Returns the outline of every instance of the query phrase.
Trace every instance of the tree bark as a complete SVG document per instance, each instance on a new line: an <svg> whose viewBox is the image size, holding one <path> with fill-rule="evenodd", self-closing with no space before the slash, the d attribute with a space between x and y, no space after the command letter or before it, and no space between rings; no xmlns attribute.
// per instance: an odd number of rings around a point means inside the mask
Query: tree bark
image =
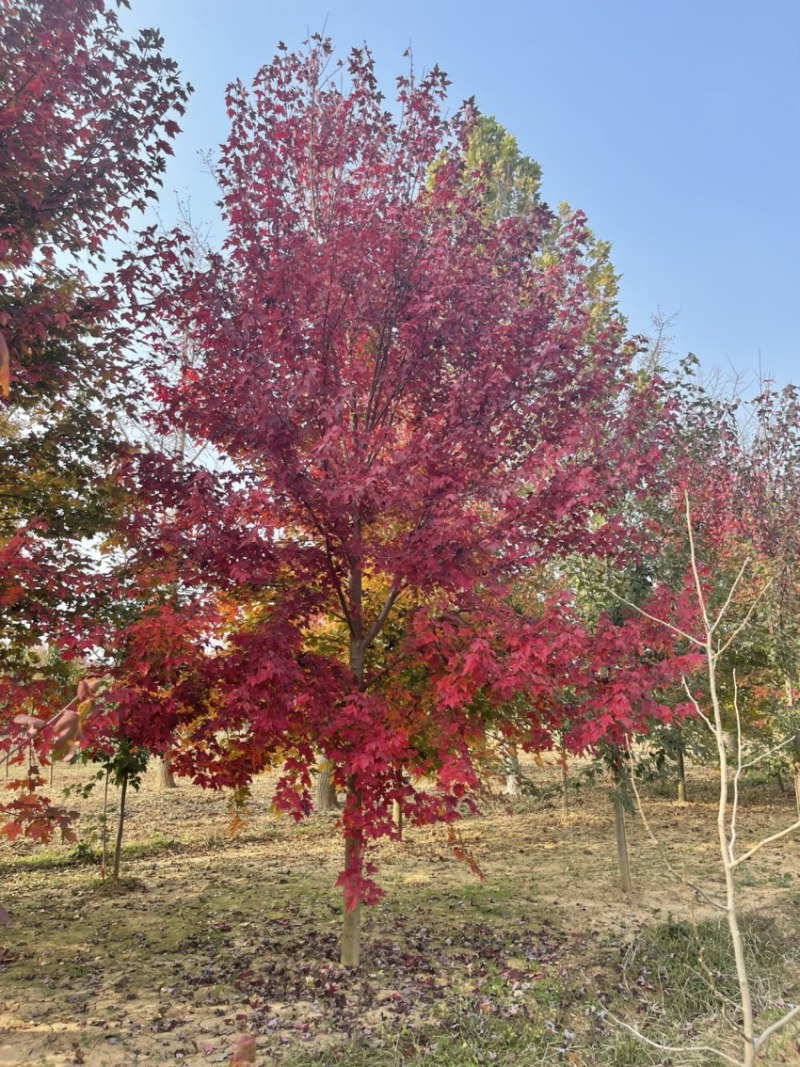
<svg viewBox="0 0 800 1067"><path fill-rule="evenodd" d="M679 737L676 757L677 767L677 798L679 803L687 803L686 787L685 766L684 753L682 740Z"/></svg>
<svg viewBox="0 0 800 1067"><path fill-rule="evenodd" d="M158 784L160 790L175 789L177 786L171 766L169 757L162 757L159 766L159 780Z"/></svg>
<svg viewBox="0 0 800 1067"><path fill-rule="evenodd" d="M349 667L356 690L362 694L365 687L364 673L366 652L384 625L399 594L399 588L393 588L370 626L365 628L363 616L363 576L358 562L355 558L350 565L346 605L344 595L342 601L350 632L349 649ZM360 958L360 926L361 906L360 902L353 908L344 908L341 944L341 961L343 966L354 968L358 966ZM353 834L347 828L345 840L345 853L346 869L352 870L360 865L363 842L362 838ZM348 813L353 809L359 811L362 802L352 779L347 782L348 797L344 819L346 827ZM353 542L359 542L361 534L360 519L356 514L353 524Z"/></svg>
<svg viewBox="0 0 800 1067"><path fill-rule="evenodd" d="M614 799L615 834L619 868L622 890L627 894L631 894L633 890L630 869L623 798L624 780L624 774L621 763L623 757L621 749L614 744L611 748L611 759L613 778L615 786Z"/></svg>
<svg viewBox="0 0 800 1067"><path fill-rule="evenodd" d="M115 844L113 868L112 880L116 882L119 880L119 875L122 843L124 824L126 799L128 780L127 774L122 778L117 832Z"/></svg>
<svg viewBox="0 0 800 1067"><path fill-rule="evenodd" d="M398 839L402 840L403 832L403 818L402 809L398 801L395 799L392 803L392 819L398 834Z"/></svg>
<svg viewBox="0 0 800 1067"><path fill-rule="evenodd" d="M321 763L316 779L314 808L317 813L329 813L338 811L339 806L336 789L332 780L332 764L326 760Z"/></svg>
<svg viewBox="0 0 800 1067"><path fill-rule="evenodd" d="M621 798L616 794L614 799L615 833L622 890L627 894L631 894L633 890L630 870L625 821L624 807Z"/></svg>
<svg viewBox="0 0 800 1067"><path fill-rule="evenodd" d="M350 624L351 629L349 655L349 666L354 683L359 693L363 690L366 643L364 636L362 613L362 574L355 565L351 570L349 582L349 595L351 615ZM344 903L341 942L341 966L356 969L360 964L360 932L361 902L349 909ZM345 840L345 869L350 871L359 859L360 842L356 836L346 835ZM352 782L348 780L347 787L348 794L347 803L348 809L352 806L360 807L359 799Z"/></svg>
<svg viewBox="0 0 800 1067"><path fill-rule="evenodd" d="M563 732L559 732L559 748L561 772L561 818L562 822L566 822L569 815L568 772L567 755L564 740Z"/></svg>
<svg viewBox="0 0 800 1067"><path fill-rule="evenodd" d="M345 908L343 914L343 922L341 940L341 951L340 962L343 967L357 969L360 963L360 922L362 905L359 901L354 908L349 909ZM356 838L348 836L345 840L345 868L349 869L357 856L360 844Z"/></svg>
<svg viewBox="0 0 800 1067"><path fill-rule="evenodd" d="M101 878L105 879L107 871L108 847L108 804L109 772L106 768L104 784L103 803L103 808L101 824L101 847L102 851L101 864Z"/></svg>
<svg viewBox="0 0 800 1067"><path fill-rule="evenodd" d="M796 805L798 816L800 816L800 733L797 733L794 738L793 747L793 776L795 793ZM795 712L794 691L790 678L787 676L785 680L787 703L790 712Z"/></svg>
<svg viewBox="0 0 800 1067"><path fill-rule="evenodd" d="M728 836L728 764L729 738L722 725L722 714L716 682L716 663L718 654L713 645L714 631L707 625L707 637L705 649L710 695L713 711L714 734L717 746L719 763L719 795L717 815L717 825L719 845L725 879L727 920L734 953L742 1012L743 1056L743 1067L754 1067L756 1056L754 1017L750 987L744 951L744 944L739 922L737 891L735 882L733 849ZM737 771L741 771L741 731L737 727L735 757ZM735 803L730 817L735 820L737 813ZM699 580L695 578L699 589Z"/></svg>
<svg viewBox="0 0 800 1067"><path fill-rule="evenodd" d="M517 797L521 795L521 771L517 748L513 742L503 739L501 743L501 751L506 779L506 784L504 792L507 796Z"/></svg>

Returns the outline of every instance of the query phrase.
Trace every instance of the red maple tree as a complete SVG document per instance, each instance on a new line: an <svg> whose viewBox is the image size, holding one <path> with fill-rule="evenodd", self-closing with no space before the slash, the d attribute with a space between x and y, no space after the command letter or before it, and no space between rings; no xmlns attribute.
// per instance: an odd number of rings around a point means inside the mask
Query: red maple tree
<svg viewBox="0 0 800 1067"><path fill-rule="evenodd" d="M455 818L461 798L476 784L472 750L493 726L542 747L571 714L575 685L593 641L564 596L542 596L530 612L515 604L514 585L570 554L634 555L637 536L620 517L621 500L643 491L659 457L658 385L636 379L621 321L593 322L583 254L587 231L580 213L561 226L554 241L548 208L536 205L525 217L489 218L479 174L465 181L464 152L473 117L471 104L445 119L446 77L436 68L420 80L399 78L396 112L387 110L365 49L334 66L328 41L316 39L300 54L283 51L258 73L250 90L237 83L227 93L231 130L217 169L227 234L222 250L197 267L186 235L174 234L146 268L132 255L122 272L127 283L146 289L148 319L156 308L161 328L151 334L161 430L182 426L197 443L210 443L220 460L215 468L175 468L150 456L131 466L146 508L130 520L142 567L173 565L181 593L167 606L146 612L136 626L194 628L194 655L160 688L148 683L150 716L185 723L176 765L202 782L239 782L279 754L285 763L276 803L299 816L308 809L309 770L322 752L348 796L341 820L346 843L344 960L357 962L357 904L377 896L363 852L369 839L392 832L391 800L417 821ZM115 698L135 723L142 696L136 673L152 678L158 641L143 641ZM649 710L619 699L604 703L605 731L625 712L635 725ZM623 633L634 652L640 639L633 622ZM433 776L438 790L416 789L420 776ZM190 368L180 356L188 342L198 355Z"/></svg>

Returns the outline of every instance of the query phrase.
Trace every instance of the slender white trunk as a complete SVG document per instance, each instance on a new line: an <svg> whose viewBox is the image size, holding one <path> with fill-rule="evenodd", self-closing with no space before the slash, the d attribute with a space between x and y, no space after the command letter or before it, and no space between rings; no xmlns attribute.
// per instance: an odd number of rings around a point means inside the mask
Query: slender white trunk
<svg viewBox="0 0 800 1067"><path fill-rule="evenodd" d="M706 655L708 667L709 688L713 712L713 722L719 762L719 793L717 817L718 838L725 880L726 914L734 953L742 1013L743 1053L743 1067L753 1067L756 1059L756 1051L752 999L744 951L744 943L739 923L737 895L734 872L734 855L729 835L728 804L728 738L723 727L721 710L716 682L716 654L713 648L711 632L706 642ZM737 766L741 766L741 733L737 730ZM735 806L731 817L736 818Z"/></svg>

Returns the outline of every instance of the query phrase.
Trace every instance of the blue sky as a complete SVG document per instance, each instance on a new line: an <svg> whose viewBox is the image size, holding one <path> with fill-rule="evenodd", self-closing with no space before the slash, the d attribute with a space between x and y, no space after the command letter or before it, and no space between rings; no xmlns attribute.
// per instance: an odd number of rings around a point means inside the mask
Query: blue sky
<svg viewBox="0 0 800 1067"><path fill-rule="evenodd" d="M543 197L553 205L564 199L585 211L597 236L612 241L614 266L622 273L621 305L634 332L649 332L653 312L676 316L671 332L676 353L696 352L706 369L740 374L751 384L762 372L781 384L800 381L800 0L537 0L475 4L472 0L408 0L388 5L375 0L132 0L125 27L156 26L195 90L166 180L163 213L169 219L177 194L191 198L194 221L212 220L215 191L202 156L225 138L224 88L235 77L247 81L273 54L279 39L296 49L310 32L326 29L340 54L366 42L375 54L382 88L389 96L410 44L418 71L437 63L451 75L453 105L474 94L481 110L496 117L543 168Z"/></svg>

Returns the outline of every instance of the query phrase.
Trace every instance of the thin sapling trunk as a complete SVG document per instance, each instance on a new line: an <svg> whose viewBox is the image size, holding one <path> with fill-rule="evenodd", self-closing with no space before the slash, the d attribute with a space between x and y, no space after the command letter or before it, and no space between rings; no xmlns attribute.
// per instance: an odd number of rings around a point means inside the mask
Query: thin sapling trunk
<svg viewBox="0 0 800 1067"><path fill-rule="evenodd" d="M633 890L629 860L624 807L621 797L615 792L614 803L615 835L622 891L630 895Z"/></svg>
<svg viewBox="0 0 800 1067"><path fill-rule="evenodd" d="M684 751L682 739L679 735L676 755L677 773L677 796L678 802L683 804L687 803L686 781Z"/></svg>
<svg viewBox="0 0 800 1067"><path fill-rule="evenodd" d="M119 879L121 853L124 825L127 789L128 783L128 775L126 771L121 778L121 786L118 823L115 843L112 880L116 883Z"/></svg>
<svg viewBox="0 0 800 1067"><path fill-rule="evenodd" d="M617 745L611 745L611 757L614 786L614 815L616 844L621 884L624 893L631 894L633 890L630 868L625 818L624 792L625 786L625 773L622 767L623 753Z"/></svg>
<svg viewBox="0 0 800 1067"><path fill-rule="evenodd" d="M106 768L104 784L103 805L101 823L101 878L105 880L107 869L108 833L108 795L110 771Z"/></svg>
<svg viewBox="0 0 800 1067"><path fill-rule="evenodd" d="M567 822L569 815L569 795L568 791L569 785L567 755L566 748L564 742L564 735L562 731L559 735L559 745L561 776L561 816L562 822Z"/></svg>

